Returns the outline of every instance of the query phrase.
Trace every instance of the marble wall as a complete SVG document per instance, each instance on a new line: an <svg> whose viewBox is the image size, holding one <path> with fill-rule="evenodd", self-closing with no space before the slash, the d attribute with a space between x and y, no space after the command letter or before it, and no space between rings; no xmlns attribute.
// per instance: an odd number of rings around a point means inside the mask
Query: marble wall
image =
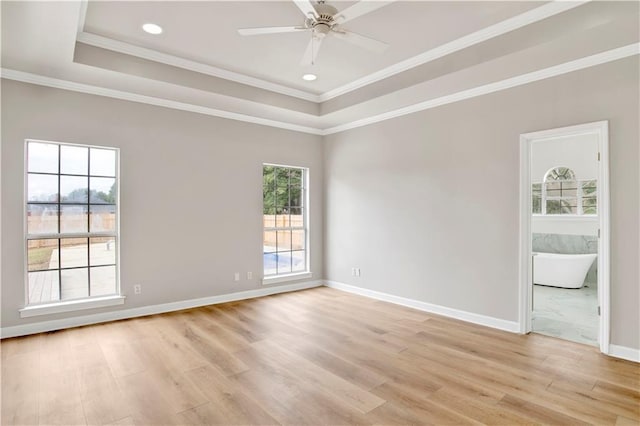
<svg viewBox="0 0 640 426"><path fill-rule="evenodd" d="M575 254L598 253L598 236L580 235L548 234L542 233L532 233L532 246L533 252L540 252L570 254ZM597 260L591 267L586 277L585 282L591 287L597 286Z"/></svg>

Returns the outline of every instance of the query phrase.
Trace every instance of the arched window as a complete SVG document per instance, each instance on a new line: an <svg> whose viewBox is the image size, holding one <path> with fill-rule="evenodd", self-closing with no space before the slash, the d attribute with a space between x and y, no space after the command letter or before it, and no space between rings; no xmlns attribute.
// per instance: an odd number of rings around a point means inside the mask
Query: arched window
<svg viewBox="0 0 640 426"><path fill-rule="evenodd" d="M557 167L551 169L545 174L544 179L543 191L545 200L545 214L578 214L578 183L575 179L575 173L570 169L566 167Z"/></svg>
<svg viewBox="0 0 640 426"><path fill-rule="evenodd" d="M544 179L545 182L558 181L575 181L575 174L570 168L564 167L557 167L549 170L546 172Z"/></svg>
<svg viewBox="0 0 640 426"><path fill-rule="evenodd" d="M570 214L577 215L585 215L597 214L597 180L578 180L573 170L567 167L554 167L546 172L542 183L534 183L532 186L532 211L535 214L564 215Z"/></svg>

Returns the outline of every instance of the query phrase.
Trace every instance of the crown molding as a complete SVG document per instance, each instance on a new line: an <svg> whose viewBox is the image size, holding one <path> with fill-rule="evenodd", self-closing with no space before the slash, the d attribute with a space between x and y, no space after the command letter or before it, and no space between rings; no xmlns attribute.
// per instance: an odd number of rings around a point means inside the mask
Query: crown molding
<svg viewBox="0 0 640 426"><path fill-rule="evenodd" d="M539 70L436 98L428 100L373 116L325 129L305 126L207 107L96 86L68 81L10 69L2 68L0 73L2 78L50 87L158 106L268 126L317 135L325 136L376 123L409 114L527 84L633 56L640 54L640 43L635 43L606 51Z"/></svg>
<svg viewBox="0 0 640 426"><path fill-rule="evenodd" d="M472 33L424 52L416 56L400 62L356 80L350 83L324 93L319 96L321 103L326 101L395 75L453 53L534 23L577 7L589 2L591 0L569 1L563 1L555 0L546 4Z"/></svg>
<svg viewBox="0 0 640 426"><path fill-rule="evenodd" d="M319 95L314 94L247 75L231 71L172 55L145 48L87 32L82 31L77 34L76 41L89 45L165 64L243 84L281 94L313 102L319 102Z"/></svg>
<svg viewBox="0 0 640 426"><path fill-rule="evenodd" d="M88 0L80 0L79 18L78 23L77 34L79 34L83 31L86 19L87 10L88 6Z"/></svg>
<svg viewBox="0 0 640 426"><path fill-rule="evenodd" d="M16 70L0 68L1 78L50 87L77 92L90 94L169 108L179 110L198 113L228 119L295 131L317 135L321 135L323 130L315 128L269 119L187 103L117 90L98 86L64 80Z"/></svg>
<svg viewBox="0 0 640 426"><path fill-rule="evenodd" d="M397 109L334 127L323 129L322 135L328 135L376 123L409 114L468 99L500 91L557 76L610 62L640 54L640 42L592 55L528 73L451 94L417 103L409 106Z"/></svg>
<svg viewBox="0 0 640 426"><path fill-rule="evenodd" d="M437 59L512 31L575 8L591 1L583 0L568 1L556 0L472 33L370 74L339 87L318 95L261 79L244 74L223 69L191 60L134 45L84 31L84 25L88 0L82 0L79 19L77 41L89 45L197 72L297 98L318 103L324 102Z"/></svg>

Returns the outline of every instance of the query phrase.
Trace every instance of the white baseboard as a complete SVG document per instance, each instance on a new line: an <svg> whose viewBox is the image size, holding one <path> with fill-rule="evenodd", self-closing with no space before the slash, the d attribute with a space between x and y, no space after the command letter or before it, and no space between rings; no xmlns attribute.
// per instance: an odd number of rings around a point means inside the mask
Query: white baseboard
<svg viewBox="0 0 640 426"><path fill-rule="evenodd" d="M493 328L516 333L520 332L519 324L515 321L510 321L442 306L380 292L366 289L338 282L325 280L323 285L330 287L368 297L412 308L468 322Z"/></svg>
<svg viewBox="0 0 640 426"><path fill-rule="evenodd" d="M609 351L608 355L614 357L623 359L635 362L640 363L640 349L635 349L623 346L611 344L609 346Z"/></svg>
<svg viewBox="0 0 640 426"><path fill-rule="evenodd" d="M81 326L163 313L204 306L259 297L317 287L322 285L376 299L472 323L515 333L519 332L519 323L437 305L366 289L334 281L317 280L299 283L255 289L228 294L121 310L32 323L9 327L0 327L0 338L9 338ZM612 344L609 347L609 356L636 362L640 362L640 350Z"/></svg>
<svg viewBox="0 0 640 426"><path fill-rule="evenodd" d="M80 326L157 314L215 304L248 299L322 286L323 282L318 280L279 286L267 287L228 294L181 301L114 311L32 323L22 325L0 328L0 338L14 337Z"/></svg>

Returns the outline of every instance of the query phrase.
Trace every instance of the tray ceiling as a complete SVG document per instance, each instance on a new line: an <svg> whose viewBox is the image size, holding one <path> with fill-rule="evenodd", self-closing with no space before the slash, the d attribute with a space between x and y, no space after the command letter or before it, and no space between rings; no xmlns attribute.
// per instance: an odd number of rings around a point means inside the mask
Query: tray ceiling
<svg viewBox="0 0 640 426"><path fill-rule="evenodd" d="M299 65L306 43L303 34L294 33L242 38L236 29L258 26L295 25L303 16L292 1L255 2L245 1L160 2L84 1L1 1L2 78L41 85L321 135L334 133L427 109L638 55L640 51L639 3L610 1L498 2L463 2L397 1L349 22L346 28L390 43L387 52L379 56L338 40L326 40L313 71L319 79L307 84L300 77L309 70ZM164 26L164 34L156 37L142 32L141 26L149 21ZM355 2L333 2L342 11Z"/></svg>
<svg viewBox="0 0 640 426"><path fill-rule="evenodd" d="M397 1L347 23L344 28L389 43L389 48L382 54L373 53L330 36L324 41L314 66L302 66L300 62L311 35L307 32L303 32L240 37L236 29L251 27L302 25L304 16L292 1L232 2L100 2L88 2L83 31L119 41L314 93L323 93L436 47L539 6L544 2L449 2ZM140 27L148 21L163 26L164 32L156 36L145 33ZM300 76L311 71L319 77L315 82L304 82ZM355 2L332 2L340 10L344 10Z"/></svg>

